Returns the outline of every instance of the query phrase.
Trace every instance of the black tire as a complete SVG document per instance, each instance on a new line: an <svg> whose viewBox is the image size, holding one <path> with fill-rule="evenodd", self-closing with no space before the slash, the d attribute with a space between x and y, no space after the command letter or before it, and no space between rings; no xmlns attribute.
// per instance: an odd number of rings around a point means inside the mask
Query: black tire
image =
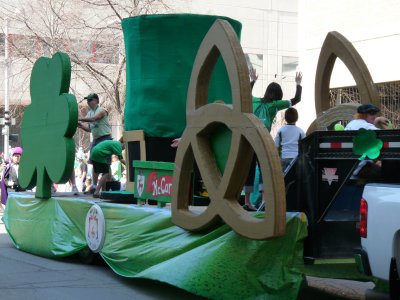
<svg viewBox="0 0 400 300"><path fill-rule="evenodd" d="M93 264L95 260L95 253L93 253L89 248L85 248L79 252L78 255L80 261L85 264Z"/></svg>
<svg viewBox="0 0 400 300"><path fill-rule="evenodd" d="M393 300L399 300L400 298L400 280L395 258L392 258L391 261L390 265L389 280L389 289L390 299Z"/></svg>

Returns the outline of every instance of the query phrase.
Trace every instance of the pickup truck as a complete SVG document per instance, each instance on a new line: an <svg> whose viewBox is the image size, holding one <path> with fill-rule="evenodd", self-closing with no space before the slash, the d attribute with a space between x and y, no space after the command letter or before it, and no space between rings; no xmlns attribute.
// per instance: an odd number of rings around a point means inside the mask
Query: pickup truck
<svg viewBox="0 0 400 300"><path fill-rule="evenodd" d="M372 183L365 186L360 206L360 221L359 228L361 239L361 248L357 256L357 262L365 274L384 280L389 282L390 299L400 299L400 219L400 185L396 184L382 184Z"/></svg>
<svg viewBox="0 0 400 300"><path fill-rule="evenodd" d="M354 258L354 250L361 248L361 240L359 232L360 215L360 203L366 182L361 182L352 176L359 163L360 155L356 155L353 151L353 140L359 131L329 131L314 131L299 142L299 155L297 161L285 176L287 211L302 211L307 215L308 225L308 235L304 245L304 256L310 264L317 259L349 259ZM387 184L400 184L400 130L376 130L377 139L382 140L383 144L379 157L381 164L381 175L378 183ZM381 232L387 229L382 225ZM398 219L400 224L400 213Z"/></svg>

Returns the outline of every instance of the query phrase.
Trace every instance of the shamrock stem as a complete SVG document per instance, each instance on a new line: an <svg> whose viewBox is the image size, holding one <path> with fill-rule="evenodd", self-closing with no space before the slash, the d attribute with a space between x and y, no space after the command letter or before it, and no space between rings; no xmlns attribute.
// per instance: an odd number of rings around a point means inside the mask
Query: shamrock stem
<svg viewBox="0 0 400 300"><path fill-rule="evenodd" d="M37 181L35 197L38 198L42 198L47 199L51 197L51 185L52 183L46 171L44 166L38 166L37 169Z"/></svg>

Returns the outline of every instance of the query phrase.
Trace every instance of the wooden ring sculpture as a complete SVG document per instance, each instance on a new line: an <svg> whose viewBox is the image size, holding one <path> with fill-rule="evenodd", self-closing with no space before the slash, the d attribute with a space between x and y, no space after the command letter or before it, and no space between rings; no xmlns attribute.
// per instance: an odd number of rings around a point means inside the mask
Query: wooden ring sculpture
<svg viewBox="0 0 400 300"><path fill-rule="evenodd" d="M320 130L324 125L325 128L333 123L336 116L341 117L336 120L351 120L353 116L349 116L349 112L350 106L337 105L334 111L330 110L329 99L329 86L332 73L336 58L340 58L347 67L353 76L359 89L361 103L371 103L380 108L380 104L377 92L375 88L374 83L367 67L360 55L351 43L344 36L337 32L333 31L328 33L321 49L317 67L315 83L315 109L318 117L323 115L325 119L329 120L329 124L325 123L324 120L318 121ZM314 122L306 132L309 133L316 129Z"/></svg>
<svg viewBox="0 0 400 300"><path fill-rule="evenodd" d="M228 22L221 20L216 20L210 29L201 44L196 57L192 71L187 98L187 126L182 136L177 152L174 169L172 211L172 221L177 225L185 229L193 231L203 230L218 224L221 219L240 235L254 239L265 239L284 234L286 225L284 181L278 154L272 138L262 122L252 114L251 99L251 91L249 81L248 70L243 51L234 31ZM261 218L252 217L242 208L238 202L251 162L254 151L259 159L265 190L264 195L266 206L265 216ZM228 73L232 91L232 105L220 104L207 104L209 82L215 64L220 55L223 59ZM202 214L196 214L190 211L188 207L191 179L194 161L196 161L210 198L210 204ZM230 149L225 169L222 174L218 168L210 144L210 136L218 126L226 126L232 133Z"/></svg>
<svg viewBox="0 0 400 300"><path fill-rule="evenodd" d="M312 122L307 131L306 136L317 130L325 130L331 125L336 122L340 120L344 120L349 121L353 119L359 105L354 103L345 103L347 104L342 104L331 108L318 114L316 119Z"/></svg>

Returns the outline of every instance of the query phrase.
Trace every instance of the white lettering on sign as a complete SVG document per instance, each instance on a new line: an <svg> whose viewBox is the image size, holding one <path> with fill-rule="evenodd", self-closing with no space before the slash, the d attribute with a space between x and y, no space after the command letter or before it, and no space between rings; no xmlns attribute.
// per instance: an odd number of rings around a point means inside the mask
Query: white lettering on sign
<svg viewBox="0 0 400 300"><path fill-rule="evenodd" d="M162 178L158 178L152 182L153 188L153 195L154 197L162 195L171 195L171 193L172 183L168 183L165 177L160 177Z"/></svg>

